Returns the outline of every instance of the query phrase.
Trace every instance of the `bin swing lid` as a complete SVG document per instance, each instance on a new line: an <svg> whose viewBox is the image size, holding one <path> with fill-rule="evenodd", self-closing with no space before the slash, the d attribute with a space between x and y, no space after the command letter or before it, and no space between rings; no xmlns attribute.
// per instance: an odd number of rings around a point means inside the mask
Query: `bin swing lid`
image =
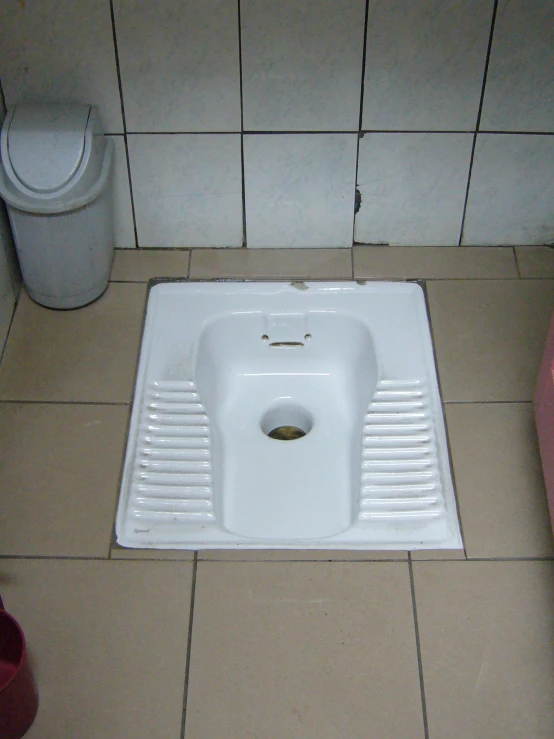
<svg viewBox="0 0 554 739"><path fill-rule="evenodd" d="M6 130L2 132L2 153L4 160L7 152L13 173L22 185L32 191L38 193L52 193L65 186L75 175L83 158L85 147L85 133L91 110L89 105L17 105Z"/></svg>

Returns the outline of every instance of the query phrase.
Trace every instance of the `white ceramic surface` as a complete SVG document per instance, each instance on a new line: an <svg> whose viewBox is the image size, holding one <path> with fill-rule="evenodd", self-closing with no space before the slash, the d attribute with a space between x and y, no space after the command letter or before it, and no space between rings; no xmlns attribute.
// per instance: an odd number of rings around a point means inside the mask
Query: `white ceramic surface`
<svg viewBox="0 0 554 739"><path fill-rule="evenodd" d="M418 285L403 283L168 283L154 287L150 293L116 525L120 545L143 548L294 548L383 549L456 548L461 546L443 419L423 292ZM290 440L269 437L274 428L294 425L306 435Z"/></svg>
<svg viewBox="0 0 554 739"><path fill-rule="evenodd" d="M500 131L554 132L554 46L552 32L554 25L554 4L550 2L528 2L524 0L499 0L480 125L481 130Z"/></svg>
<svg viewBox="0 0 554 739"><path fill-rule="evenodd" d="M364 0L317 0L281 0L277 4L271 0L241 0L241 36L242 48L244 123L245 130L284 131L325 131L358 130L360 110L360 83L362 70L365 6Z"/></svg>
<svg viewBox="0 0 554 739"><path fill-rule="evenodd" d="M242 246L243 239L240 135L188 135L158 135L129 135L129 146L132 182L137 224L139 246L144 247L203 247Z"/></svg>
<svg viewBox="0 0 554 739"><path fill-rule="evenodd" d="M244 140L247 242L249 247L347 247L352 245L357 136L352 134L288 135L246 135Z"/></svg>
<svg viewBox="0 0 554 739"><path fill-rule="evenodd" d="M554 137L537 135L504 135L478 134L462 240L463 244L492 245L546 244L554 241L554 212L552 186L554 167Z"/></svg>
<svg viewBox="0 0 554 739"><path fill-rule="evenodd" d="M195 3L178 0L158 0L153 3L146 3L142 0L115 0L114 6L127 128L131 132L241 131L238 32L238 10L236 4L225 0L205 0Z"/></svg>
<svg viewBox="0 0 554 739"><path fill-rule="evenodd" d="M363 128L377 130L466 130L475 128L479 106L494 0L417 0L373 0L369 5L365 74Z"/></svg>
<svg viewBox="0 0 554 739"><path fill-rule="evenodd" d="M361 194L361 206L355 220L355 241L361 243L385 243L393 245L419 245L424 246L457 245L459 240L472 146L471 134L415 133L398 133L380 134L367 134L360 140L358 175L358 188Z"/></svg>
<svg viewBox="0 0 554 739"><path fill-rule="evenodd" d="M77 2L70 0L8 0L0 4L0 68L2 72L2 85L8 106L20 103L61 103L74 102L99 106L105 133L120 133L123 129L109 2L101 0L81 0Z"/></svg>

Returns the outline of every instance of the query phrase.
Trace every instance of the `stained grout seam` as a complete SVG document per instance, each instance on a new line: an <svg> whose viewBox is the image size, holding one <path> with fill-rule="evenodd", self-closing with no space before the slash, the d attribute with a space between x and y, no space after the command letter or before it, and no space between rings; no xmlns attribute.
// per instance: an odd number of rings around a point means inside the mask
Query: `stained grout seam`
<svg viewBox="0 0 554 739"><path fill-rule="evenodd" d="M71 400L46 400L12 399L0 399L0 405L5 404L48 405L70 405L103 406L127 407L130 405L130 401L123 401L119 402L111 401L97 401Z"/></svg>
<svg viewBox="0 0 554 739"><path fill-rule="evenodd" d="M485 93L491 52L498 4L498 0L494 0L487 51L486 55L481 92L475 129L473 136L472 148L470 158L466 191L462 213L462 217L458 244L462 245L464 233L464 229L470 190L472 174L478 135Z"/></svg>
<svg viewBox="0 0 554 739"><path fill-rule="evenodd" d="M401 276L387 274L379 275L356 274L354 264L352 259L351 275L338 277L334 276L320 277L315 277L308 274L300 275L257 275L239 274L231 276L218 276L210 275L197 277L190 274L190 264L189 268L189 274L178 277L174 276L154 276L143 279L110 279L110 284L148 284L149 280L172 281L176 282L189 280L199 282L207 281L214 282L228 282L243 281L247 282L268 281L295 281L302 280L316 282L326 281L331 282L350 280L372 282L382 281L391 282L421 281L425 279L428 282L473 282L480 281L497 282L501 281L506 282L553 280L553 277L466 277L442 277L424 278L419 275Z"/></svg>
<svg viewBox="0 0 554 739"><path fill-rule="evenodd" d="M398 134L402 135L411 134L460 134L473 135L477 133L488 135L546 136L554 136L554 132L540 131L468 129L431 130L417 129L361 129L344 129L306 130L301 129L295 130L224 130L216 131L212 130L200 131L196 130L168 131L159 130L155 131L129 131L125 133L130 136L177 136L186 135L197 136L238 135L242 133L253 136L294 135L335 135ZM106 132L106 135L115 136L122 136L126 134L119 132Z"/></svg>
<svg viewBox="0 0 554 739"><path fill-rule="evenodd" d="M231 565L248 563L253 564L259 563L279 565L294 563L303 563L313 565L340 565L346 563L357 563L404 564L409 561L413 564L455 562L453 563L486 562L508 563L513 562L554 562L554 555L534 556L470 557L418 558L414 559L411 557L412 553L408 551L408 559L404 558L369 559L365 558L335 559L262 559L218 559L214 558L202 559L201 555L195 552L195 558L175 557L162 557L158 559L151 557L123 557L80 555L54 555L8 554L0 554L0 560L52 560L75 561L150 562L177 562L186 564L203 563L222 563ZM422 554L427 550L417 550L417 554Z"/></svg>
<svg viewBox="0 0 554 739"><path fill-rule="evenodd" d="M196 551L194 556L192 576L189 621L187 644L187 653L185 671L183 699L183 703L180 738L184 739L186 728L186 721L190 672L192 640L196 584L197 579L198 557Z"/></svg>
<svg viewBox="0 0 554 739"><path fill-rule="evenodd" d="M516 267L519 278L522 278L522 276L518 258L517 253L516 247L514 245L512 248Z"/></svg>
<svg viewBox="0 0 554 739"><path fill-rule="evenodd" d="M427 712L425 691L422 660L420 639L416 600L415 587L411 554L408 555L408 564L413 615L418 669L420 687L422 715L423 721L424 735L425 739L429 739L429 734Z"/></svg>
<svg viewBox="0 0 554 739"><path fill-rule="evenodd" d="M352 242L355 243L355 234L356 216L360 206L360 202L358 198L358 178L360 151L360 141L363 135L361 132L362 128L364 101L365 73L367 53L367 30L369 10L369 0L366 0L365 7L363 44L362 55L360 93L359 122L358 127L359 131L356 143L356 157L354 181L354 201L353 205L354 211L352 225ZM351 257L352 261L352 279L354 279L354 270L353 257Z"/></svg>
<svg viewBox="0 0 554 739"><path fill-rule="evenodd" d="M363 563L407 563L407 557L376 558L374 559L359 557L332 559L321 559L299 558L293 559L289 558L285 559L266 559L262 557L254 558L246 558L242 559L238 558L229 559L212 557L203 559L199 551L198 556L198 562L209 563L211 562L218 563L234 564L239 563L245 563L284 564L296 563L315 564L324 564Z"/></svg>
<svg viewBox="0 0 554 739"><path fill-rule="evenodd" d="M17 560L52 560L75 561L110 561L109 556L84 556L62 555L27 555L5 554L0 554L0 560L8 560L12 559Z"/></svg>
<svg viewBox="0 0 554 739"><path fill-rule="evenodd" d="M516 557L505 556L499 557L467 557L467 562L533 562L545 562L554 561L554 555L550 556L546 555L542 557L538 556Z"/></svg>
<svg viewBox="0 0 554 739"><path fill-rule="evenodd" d="M244 106L243 83L242 46L241 6L241 0L237 0L238 26L238 45L239 67L239 83L241 128L240 137L241 159L242 204L243 247L247 248L247 233L246 210L246 195L245 172L244 134Z"/></svg>
<svg viewBox="0 0 554 739"><path fill-rule="evenodd" d="M14 303L11 317L10 318L8 329L5 337L4 344L0 352L0 366L1 366L8 344L13 325L14 324L15 316L19 301L18 297Z"/></svg>
<svg viewBox="0 0 554 739"><path fill-rule="evenodd" d="M526 400L517 399L515 400L508 399L506 400L481 400L483 399L475 400L444 400L444 405L472 405L515 404L524 404L528 405L532 403L532 398Z"/></svg>
<svg viewBox="0 0 554 739"><path fill-rule="evenodd" d="M146 279L109 279L110 284L147 284L150 279L159 279L163 280L170 279L174 278L160 277L156 276L154 277L150 277ZM176 276L175 280L186 279L186 277L177 278Z"/></svg>
<svg viewBox="0 0 554 739"><path fill-rule="evenodd" d="M114 7L113 0L110 0L110 11L114 49L116 69L120 99L124 141L129 189L132 214L135 245L135 249L139 245L133 189L128 141L128 136L122 84L118 46Z"/></svg>

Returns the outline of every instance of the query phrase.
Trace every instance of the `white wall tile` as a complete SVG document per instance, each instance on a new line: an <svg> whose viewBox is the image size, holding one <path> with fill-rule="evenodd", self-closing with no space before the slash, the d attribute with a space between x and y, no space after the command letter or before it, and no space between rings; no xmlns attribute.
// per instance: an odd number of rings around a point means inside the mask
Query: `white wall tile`
<svg viewBox="0 0 554 739"><path fill-rule="evenodd" d="M245 135L244 148L245 164L246 214L247 243L249 247L344 247L352 245L357 134L330 134L264 135Z"/></svg>
<svg viewBox="0 0 554 739"><path fill-rule="evenodd" d="M150 3L139 0L115 0L114 6L127 127L128 131L160 132L213 131L241 131L237 3L226 0L203 0L199 2L184 2L180 0L160 0Z"/></svg>
<svg viewBox="0 0 554 739"><path fill-rule="evenodd" d="M554 3L523 0L500 0L498 7L480 127L483 130L554 132Z"/></svg>
<svg viewBox="0 0 554 739"><path fill-rule="evenodd" d="M554 242L554 201L552 185L554 174L554 137L537 135L491 134L479 134L476 147L463 234L463 244L494 245L541 244Z"/></svg>
<svg viewBox="0 0 554 739"><path fill-rule="evenodd" d="M493 0L394 0L370 0L368 21L364 94L363 128L378 130L468 130L476 127L493 6Z"/></svg>
<svg viewBox="0 0 554 739"><path fill-rule="evenodd" d="M473 138L471 134L425 133L397 133L383 134L373 133L364 135L360 142L358 173L358 187L361 193L361 207L355 221L355 240L360 243L386 243L394 245L457 245L461 226Z"/></svg>
<svg viewBox="0 0 554 739"><path fill-rule="evenodd" d="M241 246L243 241L240 134L195 135L191 134L165 135L129 135L129 150L139 246L148 247Z"/></svg>
<svg viewBox="0 0 554 739"><path fill-rule="evenodd" d="M74 102L95 104L99 106L105 130L112 133L122 132L122 117L116 68L109 0L3 0L0 4L0 66L4 91L8 105L26 102Z"/></svg>
<svg viewBox="0 0 554 739"><path fill-rule="evenodd" d="M244 124L246 130L284 131L329 130L337 131L358 129L361 85L365 7L365 0L278 0L241 0Z"/></svg>
<svg viewBox="0 0 554 739"><path fill-rule="evenodd" d="M124 136L111 136L114 143L114 152L115 156L114 163L113 193L114 205L115 245L119 248L131 248L136 246L135 239L129 181Z"/></svg>

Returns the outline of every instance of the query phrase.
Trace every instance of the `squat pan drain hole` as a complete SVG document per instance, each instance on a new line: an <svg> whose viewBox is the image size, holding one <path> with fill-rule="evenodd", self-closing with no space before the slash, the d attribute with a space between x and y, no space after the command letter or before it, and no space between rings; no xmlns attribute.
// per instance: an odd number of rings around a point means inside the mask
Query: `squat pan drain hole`
<svg viewBox="0 0 554 739"><path fill-rule="evenodd" d="M300 439L309 433L313 425L313 419L310 413L304 409L298 406L287 405L281 406L268 410L261 419L261 430L270 438L283 441L288 441Z"/></svg>

